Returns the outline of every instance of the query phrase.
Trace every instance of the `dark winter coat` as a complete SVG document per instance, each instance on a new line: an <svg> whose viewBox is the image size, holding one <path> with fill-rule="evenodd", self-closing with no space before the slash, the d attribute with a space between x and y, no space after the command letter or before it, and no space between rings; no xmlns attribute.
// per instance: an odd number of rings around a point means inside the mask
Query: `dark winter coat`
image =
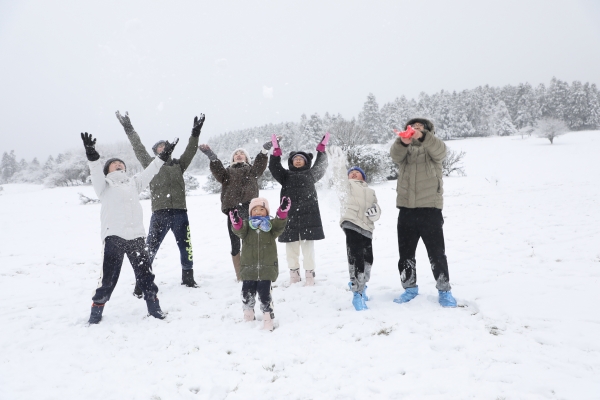
<svg viewBox="0 0 600 400"><path fill-rule="evenodd" d="M150 183L151 201L152 211L167 209L187 209L186 203L185 186L183 174L190 164L197 151L199 138L190 136L188 144L179 160L170 158L161 168L158 174L154 177ZM142 143L138 134L134 131L127 135L133 148L136 157L145 169L155 158L148 153L145 147Z"/></svg>
<svg viewBox="0 0 600 400"><path fill-rule="evenodd" d="M288 171L281 166L281 157L271 156L269 163L269 169L275 179L282 185L281 196L288 196L291 200L291 208L288 213L288 222L285 230L279 238L279 242L294 242L300 240L320 240L325 238L321 220L317 194L315 183L323 177L327 168L327 154L319 151L314 166L311 167L312 153L296 152L290 152L288 160ZM303 168L297 168L293 166L292 158L298 154L302 154L308 161Z"/></svg>
<svg viewBox="0 0 600 400"><path fill-rule="evenodd" d="M237 163L225 168L219 159L210 162L210 170L217 181L222 184L221 199L221 209L223 213L227 214L230 209L240 207L240 204L249 202L254 198L258 197L259 193L258 180L265 170L267 166L268 156L261 152L255 157L254 164L242 163Z"/></svg>
<svg viewBox="0 0 600 400"><path fill-rule="evenodd" d="M391 159L399 166L397 185L397 197L396 202L397 208L403 207L410 208L443 208L443 197L442 162L446 156L446 145L442 140L436 137L433 122L420 118L409 120L405 126L418 122L422 123L426 127L423 131L424 137L417 140L413 139L409 145L404 144L400 138L396 139L390 150Z"/></svg>
<svg viewBox="0 0 600 400"><path fill-rule="evenodd" d="M287 220L283 220L277 217L271 220L272 228L269 232L265 232L258 229L255 230L250 227L248 220L244 220L242 228L239 230L232 229L235 235L242 239L241 262L240 274L243 281L250 280L254 281L263 280L270 280L274 283L278 277L278 259L276 239L283 231Z"/></svg>

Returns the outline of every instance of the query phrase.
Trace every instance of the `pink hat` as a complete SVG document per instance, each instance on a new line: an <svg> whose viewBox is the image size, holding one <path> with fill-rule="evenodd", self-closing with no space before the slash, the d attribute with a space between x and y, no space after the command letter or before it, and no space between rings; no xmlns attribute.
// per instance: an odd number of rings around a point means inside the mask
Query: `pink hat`
<svg viewBox="0 0 600 400"><path fill-rule="evenodd" d="M264 207L267 211L268 216L270 214L270 210L269 203L267 199L258 197L251 200L249 207L249 211L251 215L251 213L253 208L260 206Z"/></svg>

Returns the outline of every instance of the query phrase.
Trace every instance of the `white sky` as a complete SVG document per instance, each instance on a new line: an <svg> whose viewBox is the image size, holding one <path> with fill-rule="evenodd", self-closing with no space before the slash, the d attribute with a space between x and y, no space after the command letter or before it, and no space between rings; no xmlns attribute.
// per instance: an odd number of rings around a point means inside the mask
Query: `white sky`
<svg viewBox="0 0 600 400"><path fill-rule="evenodd" d="M580 80L600 84L600 1L589 0L417 1L168 1L0 1L0 151L16 150L18 158L41 158L80 145L79 132L87 131L106 143L124 139L124 133L113 112L129 110L134 126L148 148L158 139L189 136L194 115L204 111L207 119L201 139L229 130L285 121L298 121L301 113L341 113L348 118L358 114L369 92L374 93L380 105L402 95L415 98L422 91L461 90L487 84L494 86L524 82L547 84L553 76L566 81Z"/></svg>

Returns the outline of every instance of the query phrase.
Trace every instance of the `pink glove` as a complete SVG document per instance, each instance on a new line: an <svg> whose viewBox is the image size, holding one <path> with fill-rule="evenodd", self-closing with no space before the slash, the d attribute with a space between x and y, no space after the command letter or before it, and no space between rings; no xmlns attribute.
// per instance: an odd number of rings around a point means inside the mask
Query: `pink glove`
<svg viewBox="0 0 600 400"><path fill-rule="evenodd" d="M287 217L288 211L290 210L291 206L291 201L289 197L283 196L281 200L281 204L278 210L277 211L277 217L281 219L286 219Z"/></svg>
<svg viewBox="0 0 600 400"><path fill-rule="evenodd" d="M232 225L235 230L239 230L243 227L243 222L239 215L238 211L239 210L235 209L231 211L230 210L229 215Z"/></svg>
<svg viewBox="0 0 600 400"><path fill-rule="evenodd" d="M274 134L273 133L271 139L273 146L273 156L279 157L282 155L282 151L280 147L279 146L276 135Z"/></svg>
<svg viewBox="0 0 600 400"><path fill-rule="evenodd" d="M329 132L326 132L316 149L319 152L325 152L325 147L327 144L329 140L330 135Z"/></svg>

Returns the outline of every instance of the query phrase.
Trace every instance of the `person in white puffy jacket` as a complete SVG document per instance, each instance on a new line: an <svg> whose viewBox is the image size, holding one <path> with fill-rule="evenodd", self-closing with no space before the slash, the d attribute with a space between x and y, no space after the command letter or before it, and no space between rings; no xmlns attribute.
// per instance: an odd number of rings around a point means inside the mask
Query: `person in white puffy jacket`
<svg viewBox="0 0 600 400"><path fill-rule="evenodd" d="M149 315L159 319L164 319L166 315L162 312L157 296L158 288L154 282L150 259L145 242L145 229L143 223L143 212L139 199L139 195L158 172L175 147L177 140L172 144L167 141L164 151L142 172L132 177L126 176L126 165L121 159L111 158L102 165L95 147L96 139L87 133L82 133L81 137L83 141L89 163L93 187L101 203L101 237L104 245L102 275L100 283L94 294L89 323L96 324L101 321L105 303L109 300L118 280L125 254L127 256L134 270L136 282L142 289L147 305Z"/></svg>
<svg viewBox="0 0 600 400"><path fill-rule="evenodd" d="M366 294L366 284L370 279L373 256L372 242L374 227L374 222L380 218L381 210L377 202L377 198L374 190L368 187L366 174L360 167L354 166L346 171L346 156L341 149L336 147L330 150L330 157L333 161L335 187L339 195L341 206L341 214L340 225L346 236L346 246L350 279L349 286L353 293L352 304L358 312L368 308L365 302L369 299Z"/></svg>

